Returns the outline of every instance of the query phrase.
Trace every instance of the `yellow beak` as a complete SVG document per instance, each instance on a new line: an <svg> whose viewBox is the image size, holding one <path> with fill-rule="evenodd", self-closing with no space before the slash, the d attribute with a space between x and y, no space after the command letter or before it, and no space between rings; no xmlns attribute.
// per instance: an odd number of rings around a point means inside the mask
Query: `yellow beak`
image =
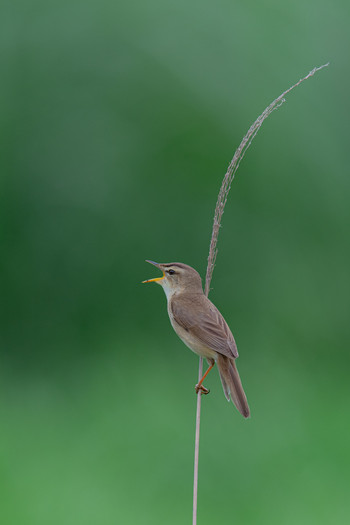
<svg viewBox="0 0 350 525"><path fill-rule="evenodd" d="M163 276L161 277L155 278L143 281L141 282L143 283L156 282L162 280L165 276L165 274L162 270ZM145 261L148 262L153 265L159 268L159 264L153 261L147 260Z"/></svg>
<svg viewBox="0 0 350 525"><path fill-rule="evenodd" d="M142 282L142 283L146 283L159 281L163 279L165 275L164 273L162 277L160 277L151 279L143 281Z"/></svg>

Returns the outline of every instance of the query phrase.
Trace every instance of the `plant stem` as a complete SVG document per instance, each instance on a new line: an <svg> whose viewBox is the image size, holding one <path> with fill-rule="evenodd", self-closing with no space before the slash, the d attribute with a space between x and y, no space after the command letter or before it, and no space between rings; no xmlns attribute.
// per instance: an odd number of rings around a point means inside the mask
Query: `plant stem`
<svg viewBox="0 0 350 525"><path fill-rule="evenodd" d="M194 472L193 495L193 525L197 525L197 510L198 488L198 477L199 455L199 449L200 427L201 399L201 393L200 389L197 395L196 423L195 440L195 445L194 468ZM204 358L200 357L199 362L199 367L198 382L201 380L203 368L203 359Z"/></svg>
<svg viewBox="0 0 350 525"><path fill-rule="evenodd" d="M314 75L318 71L330 65L327 63L310 71L307 75L285 91L270 104L251 126L246 134L243 138L233 157L225 175L218 196L215 211L207 267L204 293L208 297L210 289L210 285L217 255L217 244L221 221L230 188L236 172L246 152L266 118L275 110L279 108L285 101L284 97L297 86ZM193 525L197 525L198 476L199 454L200 421L201 409L201 389L197 394L196 426L195 443L194 474L193 497ZM199 377L198 382L202 379L203 358L199 358Z"/></svg>

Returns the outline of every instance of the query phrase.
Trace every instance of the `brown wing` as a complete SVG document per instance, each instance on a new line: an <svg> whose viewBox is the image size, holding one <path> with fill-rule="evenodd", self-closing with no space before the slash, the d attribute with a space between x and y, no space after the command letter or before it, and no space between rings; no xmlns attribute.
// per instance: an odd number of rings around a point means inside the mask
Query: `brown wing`
<svg viewBox="0 0 350 525"><path fill-rule="evenodd" d="M221 314L218 310L204 294L199 295L181 294L180 299L173 295L170 301L170 309L175 321L183 328L209 348L228 357L238 357L238 352L234 338L226 322Z"/></svg>

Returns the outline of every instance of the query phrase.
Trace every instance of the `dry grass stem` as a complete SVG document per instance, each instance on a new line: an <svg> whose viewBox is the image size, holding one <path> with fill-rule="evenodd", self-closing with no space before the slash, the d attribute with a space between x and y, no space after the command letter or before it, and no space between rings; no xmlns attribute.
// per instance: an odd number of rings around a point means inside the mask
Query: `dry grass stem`
<svg viewBox="0 0 350 525"><path fill-rule="evenodd" d="M273 101L254 122L249 129L247 133L243 138L232 159L222 182L216 205L209 251L205 283L205 294L208 296L210 289L210 285L217 255L217 243L221 221L230 188L236 172L246 152L266 118L275 110L279 108L285 101L285 96L304 81L313 76L318 71L329 65L328 63L319 67L316 67Z"/></svg>
<svg viewBox="0 0 350 525"><path fill-rule="evenodd" d="M328 66L328 63L315 68L284 92L271 103L255 121L251 126L246 134L243 138L232 159L222 182L216 205L211 238L209 252L205 283L205 295L209 295L211 281L217 254L217 245L220 226L229 191L236 172L246 152L266 118L275 110L279 108L285 101L285 96L291 91L320 70ZM197 513L198 479L199 449L200 422L201 402L201 390L197 395L196 427L195 444L194 478L193 495L193 525L197 525ZM203 360L204 359L200 358L199 363L199 380L202 378Z"/></svg>
<svg viewBox="0 0 350 525"><path fill-rule="evenodd" d="M195 445L194 468L194 473L193 496L193 525L197 525L197 511L198 489L198 476L199 454L199 449L200 427L201 399L202 395L198 394L197 397L196 420ZM203 360L201 357L199 363L198 384L202 376L203 372Z"/></svg>

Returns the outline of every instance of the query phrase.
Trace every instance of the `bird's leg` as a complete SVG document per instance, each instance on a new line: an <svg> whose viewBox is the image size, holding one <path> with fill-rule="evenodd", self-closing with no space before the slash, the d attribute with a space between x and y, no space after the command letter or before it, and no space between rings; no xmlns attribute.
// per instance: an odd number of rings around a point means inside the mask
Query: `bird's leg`
<svg viewBox="0 0 350 525"><path fill-rule="evenodd" d="M195 386L195 390L198 395L199 390L201 393L206 395L207 394L211 391L210 390L204 387L202 383L208 374L214 366L215 365L215 361L213 360L209 362L211 363L207 370L203 376L200 380L198 384Z"/></svg>

